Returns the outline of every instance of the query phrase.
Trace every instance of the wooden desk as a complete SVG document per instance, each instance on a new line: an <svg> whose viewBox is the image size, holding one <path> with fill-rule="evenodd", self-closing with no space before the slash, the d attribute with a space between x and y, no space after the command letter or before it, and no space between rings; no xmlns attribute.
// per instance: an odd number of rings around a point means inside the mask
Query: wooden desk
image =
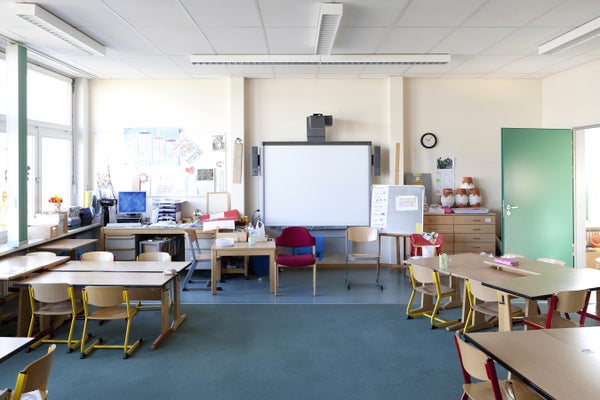
<svg viewBox="0 0 600 400"><path fill-rule="evenodd" d="M466 333L467 340L479 348L548 399L595 399L600 391L600 381L597 376L600 369L600 327L585 327L583 328L573 328L500 332Z"/></svg>
<svg viewBox="0 0 600 400"><path fill-rule="evenodd" d="M0 259L0 280L16 280L31 274L31 273L58 265L69 260L69 256L58 256L54 257L40 256L13 256Z"/></svg>
<svg viewBox="0 0 600 400"><path fill-rule="evenodd" d="M19 281L15 284L22 286L20 292L20 304L28 304L28 297L26 286L32 283L68 283L74 286L83 287L89 285L100 285L151 288L162 288L161 311L161 333L151 345L151 349L156 349L160 343L166 339L186 318L186 314L181 314L180 299L179 274L170 275L154 272L132 272L68 271L61 272L57 271L48 271L36 276ZM172 281L174 285L173 296L173 306L174 310L173 321L169 322L170 304L168 293L168 288ZM21 336L24 331L21 315L19 315L20 323L17 335ZM26 326L28 321L24 321Z"/></svg>
<svg viewBox="0 0 600 400"><path fill-rule="evenodd" d="M421 258L410 258L409 262L448 274L456 278L478 280L488 287L490 282L498 283L494 288L498 290L503 302L500 311L502 318L499 322L499 330L512 330L512 319L510 313L510 296L503 283L508 282L525 282L524 287L529 289L541 286L541 282L554 283L553 289L568 290L571 289L559 289L566 287L562 276L575 270L561 266L527 259L519 259L520 263L519 268L511 268L499 269L488 264L493 259L489 257L471 253L448 255L448 267L442 271L439 267L439 257ZM446 329L462 329L469 310L469 305L466 299L466 290L463 285L462 319L461 323L450 326ZM544 299L556 292L549 291L552 287L548 286L534 297L522 296L513 292L516 296L526 298L527 300ZM488 327L482 315L476 313L470 331ZM536 301L527 301L526 315L537 310ZM425 299L425 308L431 303L431 299Z"/></svg>
<svg viewBox="0 0 600 400"><path fill-rule="evenodd" d="M265 242L258 242L253 246L249 246L247 242L235 242L233 246L229 247L217 247L215 243L211 247L212 266L211 271L211 291L213 295L217 294L217 280L220 280L221 276L220 268L216 268L217 262L217 258L225 256L255 256L262 255L269 256L269 267L270 289L271 293L274 293L274 281L273 277L275 272L274 267L276 248L274 240L269 240Z"/></svg>
<svg viewBox="0 0 600 400"><path fill-rule="evenodd" d="M169 262L143 261L118 261L110 262L88 261L69 261L50 269L56 272L105 272L128 272L161 273L168 268L174 268L178 274L192 263L189 261L173 261Z"/></svg>
<svg viewBox="0 0 600 400"><path fill-rule="evenodd" d="M16 353L23 349L36 340L34 337L0 337L0 362L1 362L9 358Z"/></svg>
<svg viewBox="0 0 600 400"><path fill-rule="evenodd" d="M56 252L60 252L65 251L69 253L71 260L77 260L77 250L84 247L97 243L99 239L75 239L65 238L48 243L35 247L34 251L36 250Z"/></svg>

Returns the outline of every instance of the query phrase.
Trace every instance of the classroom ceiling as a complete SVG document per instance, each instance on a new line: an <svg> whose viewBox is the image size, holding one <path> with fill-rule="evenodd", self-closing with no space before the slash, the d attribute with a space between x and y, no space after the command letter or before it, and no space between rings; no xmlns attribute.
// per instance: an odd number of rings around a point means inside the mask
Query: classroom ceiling
<svg viewBox="0 0 600 400"><path fill-rule="evenodd" d="M0 0L0 36L27 46L32 61L45 64L68 75L95 78L208 78L238 76L254 78L365 78L395 76L414 78L542 78L600 58L600 39L596 38L557 55L538 55L538 46L600 15L600 0L344 0L340 27L331 51L332 55L394 54L401 53L449 53L451 60L448 64L436 65L193 65L189 59L192 54L221 55L313 55L321 2L317 0L39 0L34 2L106 47L106 56L84 55L57 40L47 40L47 34L14 14L14 1Z"/></svg>

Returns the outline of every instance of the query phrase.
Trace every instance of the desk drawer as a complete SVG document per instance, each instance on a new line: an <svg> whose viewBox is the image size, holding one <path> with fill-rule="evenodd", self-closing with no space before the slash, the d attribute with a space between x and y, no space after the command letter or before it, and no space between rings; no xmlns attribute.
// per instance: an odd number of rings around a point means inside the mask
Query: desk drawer
<svg viewBox="0 0 600 400"><path fill-rule="evenodd" d="M491 243L484 242L480 243L454 243L454 253L465 253L469 252L476 253L482 252L489 253L495 253L495 243L491 242Z"/></svg>
<svg viewBox="0 0 600 400"><path fill-rule="evenodd" d="M134 251L136 247L135 242L135 235L105 235L105 241L104 246L106 250L121 249L134 249Z"/></svg>
<svg viewBox="0 0 600 400"><path fill-rule="evenodd" d="M453 225L444 224L432 223L428 223L424 225L424 229L422 229L426 232L435 232L444 234L444 239L446 236L445 234L451 234L454 232Z"/></svg>
<svg viewBox="0 0 600 400"><path fill-rule="evenodd" d="M454 233L457 234L473 234L471 233L480 234L487 233L491 234L495 234L495 225L454 225Z"/></svg>
<svg viewBox="0 0 600 400"><path fill-rule="evenodd" d="M487 215L454 215L454 225L466 225L481 224L486 225L495 226L495 215L485 214Z"/></svg>
<svg viewBox="0 0 600 400"><path fill-rule="evenodd" d="M484 233L480 234L474 233L458 233L454 235L454 243L467 243L472 242L477 243L486 242L493 243L495 240L495 234L491 233Z"/></svg>

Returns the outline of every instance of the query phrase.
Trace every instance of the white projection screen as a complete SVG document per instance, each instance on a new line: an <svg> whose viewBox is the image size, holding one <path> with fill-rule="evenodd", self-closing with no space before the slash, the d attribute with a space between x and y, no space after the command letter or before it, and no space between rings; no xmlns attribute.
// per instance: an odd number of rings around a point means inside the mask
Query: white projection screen
<svg viewBox="0 0 600 400"><path fill-rule="evenodd" d="M263 142L260 158L261 172L261 212L265 226L281 227L290 226L321 227L344 227L358 225L370 225L370 194L372 167L371 142Z"/></svg>

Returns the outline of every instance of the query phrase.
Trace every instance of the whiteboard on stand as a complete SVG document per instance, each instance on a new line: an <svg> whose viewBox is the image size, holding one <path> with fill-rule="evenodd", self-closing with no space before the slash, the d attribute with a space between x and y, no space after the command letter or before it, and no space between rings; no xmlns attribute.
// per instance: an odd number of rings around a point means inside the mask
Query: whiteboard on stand
<svg viewBox="0 0 600 400"><path fill-rule="evenodd" d="M371 195L371 225L379 230L380 233L386 233L402 235L408 235L415 233L422 232L423 222L424 186L420 185L373 185Z"/></svg>

